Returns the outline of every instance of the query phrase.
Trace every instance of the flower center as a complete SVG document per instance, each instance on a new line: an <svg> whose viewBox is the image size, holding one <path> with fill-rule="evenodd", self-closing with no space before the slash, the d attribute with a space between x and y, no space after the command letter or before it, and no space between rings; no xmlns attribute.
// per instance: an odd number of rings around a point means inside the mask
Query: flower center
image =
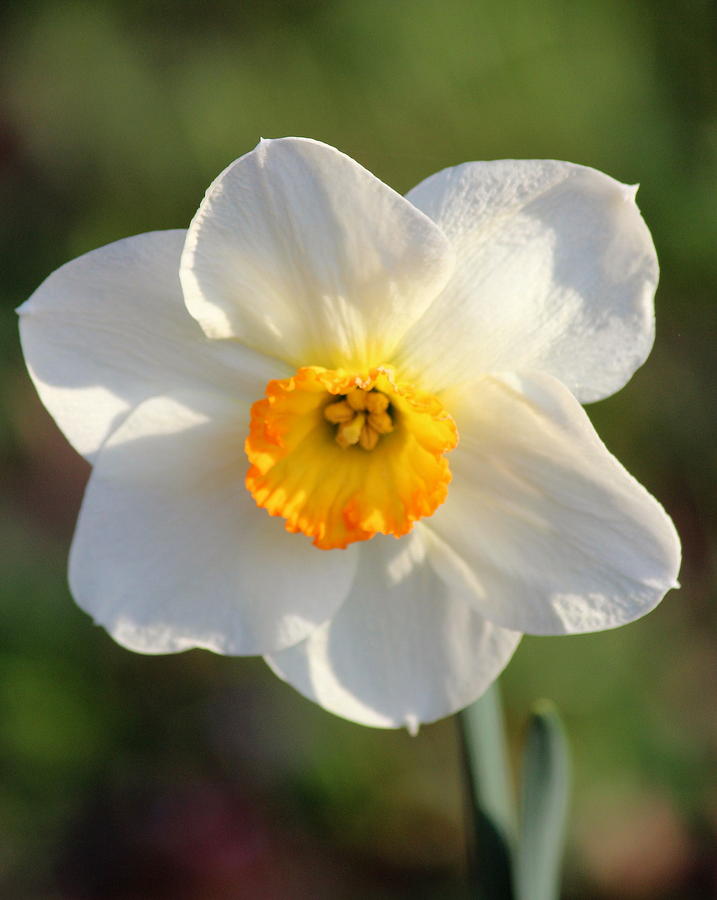
<svg viewBox="0 0 717 900"><path fill-rule="evenodd" d="M335 442L344 449L357 445L368 451L375 450L381 435L392 433L394 427L390 411L390 400L387 395L374 389L368 390L359 387L355 387L337 401L331 402L323 409L324 419L336 426Z"/></svg>
<svg viewBox="0 0 717 900"><path fill-rule="evenodd" d="M259 506L286 520L286 529L311 536L320 549L344 548L353 542L370 539L378 532L398 537L409 532L417 519L432 514L445 499L451 475L445 454L455 447L458 439L456 425L436 397L396 381L390 367L380 367L358 374L312 366L300 368L293 377L269 382L265 397L252 405L250 431L244 447L251 464L245 484Z"/></svg>

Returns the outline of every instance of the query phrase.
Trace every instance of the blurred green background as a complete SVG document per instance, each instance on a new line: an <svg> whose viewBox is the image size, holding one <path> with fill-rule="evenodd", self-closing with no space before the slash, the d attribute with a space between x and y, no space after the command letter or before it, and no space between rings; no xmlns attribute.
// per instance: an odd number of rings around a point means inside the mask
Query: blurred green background
<svg viewBox="0 0 717 900"><path fill-rule="evenodd" d="M717 18L712 0L536 0L291 0L183 2L25 0L0 12L0 359L2 382L0 398L0 895L11 900L227 900L231 898L456 898L466 896L461 781L452 721L427 727L416 737L361 728L333 717L303 700L254 660L220 658L200 651L162 659L136 656L119 648L72 604L65 583L66 555L87 472L40 406L22 366L13 309L59 264L101 244L146 230L185 226L214 175L263 136L306 135L337 145L401 192L439 168L470 159L549 156L595 166L626 182L641 182L639 200L656 242L663 273L657 300L658 335L654 353L624 391L588 410L610 449L668 508L684 540L683 586L646 619L614 632L570 638L526 638L503 678L512 748L517 758L527 709L537 696L554 698L564 714L575 756L575 784L564 898L687 900L717 896L717 642L715 628L717 165Z"/></svg>

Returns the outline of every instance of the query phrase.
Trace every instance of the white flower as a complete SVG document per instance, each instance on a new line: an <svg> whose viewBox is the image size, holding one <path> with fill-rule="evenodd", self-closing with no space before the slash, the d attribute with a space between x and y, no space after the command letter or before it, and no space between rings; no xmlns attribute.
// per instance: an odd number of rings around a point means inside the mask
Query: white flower
<svg viewBox="0 0 717 900"><path fill-rule="evenodd" d="M403 199L344 154L316 141L290 138L264 142L226 169L209 189L189 229L134 236L87 254L53 273L20 310L23 350L41 398L70 441L94 465L71 550L70 581L75 599L123 645L139 652L165 653L197 646L228 654L263 654L275 672L324 708L367 725L416 728L473 702L506 665L522 634L566 634L616 627L647 613L676 582L680 542L664 510L604 448L578 402L598 400L621 388L649 354L653 339L652 300L659 272L651 238L634 202L635 191L592 169L556 161L471 162L430 176Z"/></svg>

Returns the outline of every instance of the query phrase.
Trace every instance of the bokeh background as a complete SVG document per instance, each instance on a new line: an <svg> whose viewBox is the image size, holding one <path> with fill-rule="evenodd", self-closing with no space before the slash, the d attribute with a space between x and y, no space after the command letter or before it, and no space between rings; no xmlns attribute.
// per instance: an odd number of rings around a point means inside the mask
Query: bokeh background
<svg viewBox="0 0 717 900"><path fill-rule="evenodd" d="M575 782L564 896L578 900L693 900L717 896L717 647L715 615L717 178L717 18L712 0L255 0L167 3L142 0L23 0L0 12L0 485L0 895L13 900L226 900L230 898L461 898L466 895L461 779L452 721L425 727L418 737L361 728L324 713L278 682L260 662L195 652L152 659L123 651L72 604L65 582L66 555L87 472L38 403L22 365L13 310L51 270L80 253L136 232L185 226L214 175L263 136L306 135L337 145L401 192L439 168L473 158L554 157L595 166L626 182L642 182L638 200L654 235L664 274L657 298L658 336L653 356L619 395L588 409L607 445L670 511L684 540L683 586L646 619L615 632L569 638L526 638L503 678L512 753L518 758L526 713L538 696L555 699L565 717L575 757Z"/></svg>

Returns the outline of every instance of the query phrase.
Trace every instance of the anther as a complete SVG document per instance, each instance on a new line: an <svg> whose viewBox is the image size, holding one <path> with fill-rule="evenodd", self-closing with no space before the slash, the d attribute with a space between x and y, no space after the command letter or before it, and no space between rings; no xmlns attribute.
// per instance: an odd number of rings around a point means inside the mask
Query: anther
<svg viewBox="0 0 717 900"><path fill-rule="evenodd" d="M371 391L366 396L366 409L371 413L379 413L387 411L389 400L385 394L375 391Z"/></svg>
<svg viewBox="0 0 717 900"><path fill-rule="evenodd" d="M379 440L379 434L368 424L364 424L360 434L359 441L360 446L365 450L369 451L375 448Z"/></svg>
<svg viewBox="0 0 717 900"><path fill-rule="evenodd" d="M387 434L393 431L393 424L390 415L386 412L372 412L369 416L368 421L369 425L379 434Z"/></svg>
<svg viewBox="0 0 717 900"><path fill-rule="evenodd" d="M356 411L362 411L366 409L366 404L367 392L359 388L354 388L346 394L346 400L352 409Z"/></svg>
<svg viewBox="0 0 717 900"><path fill-rule="evenodd" d="M363 413L359 413L349 422L345 422L339 425L336 437L336 441L342 448L346 448L359 442L360 437L366 418Z"/></svg>
<svg viewBox="0 0 717 900"><path fill-rule="evenodd" d="M381 436L393 431L393 422L388 410L390 403L388 396L376 390L365 390L355 386L341 399L324 407L323 416L330 423L337 426L335 437L336 443L344 449L359 444L364 450L373 450L377 445Z"/></svg>
<svg viewBox="0 0 717 900"><path fill-rule="evenodd" d="M323 413L325 419L332 424L337 424L351 421L355 413L346 401L340 401L332 404L325 407Z"/></svg>

